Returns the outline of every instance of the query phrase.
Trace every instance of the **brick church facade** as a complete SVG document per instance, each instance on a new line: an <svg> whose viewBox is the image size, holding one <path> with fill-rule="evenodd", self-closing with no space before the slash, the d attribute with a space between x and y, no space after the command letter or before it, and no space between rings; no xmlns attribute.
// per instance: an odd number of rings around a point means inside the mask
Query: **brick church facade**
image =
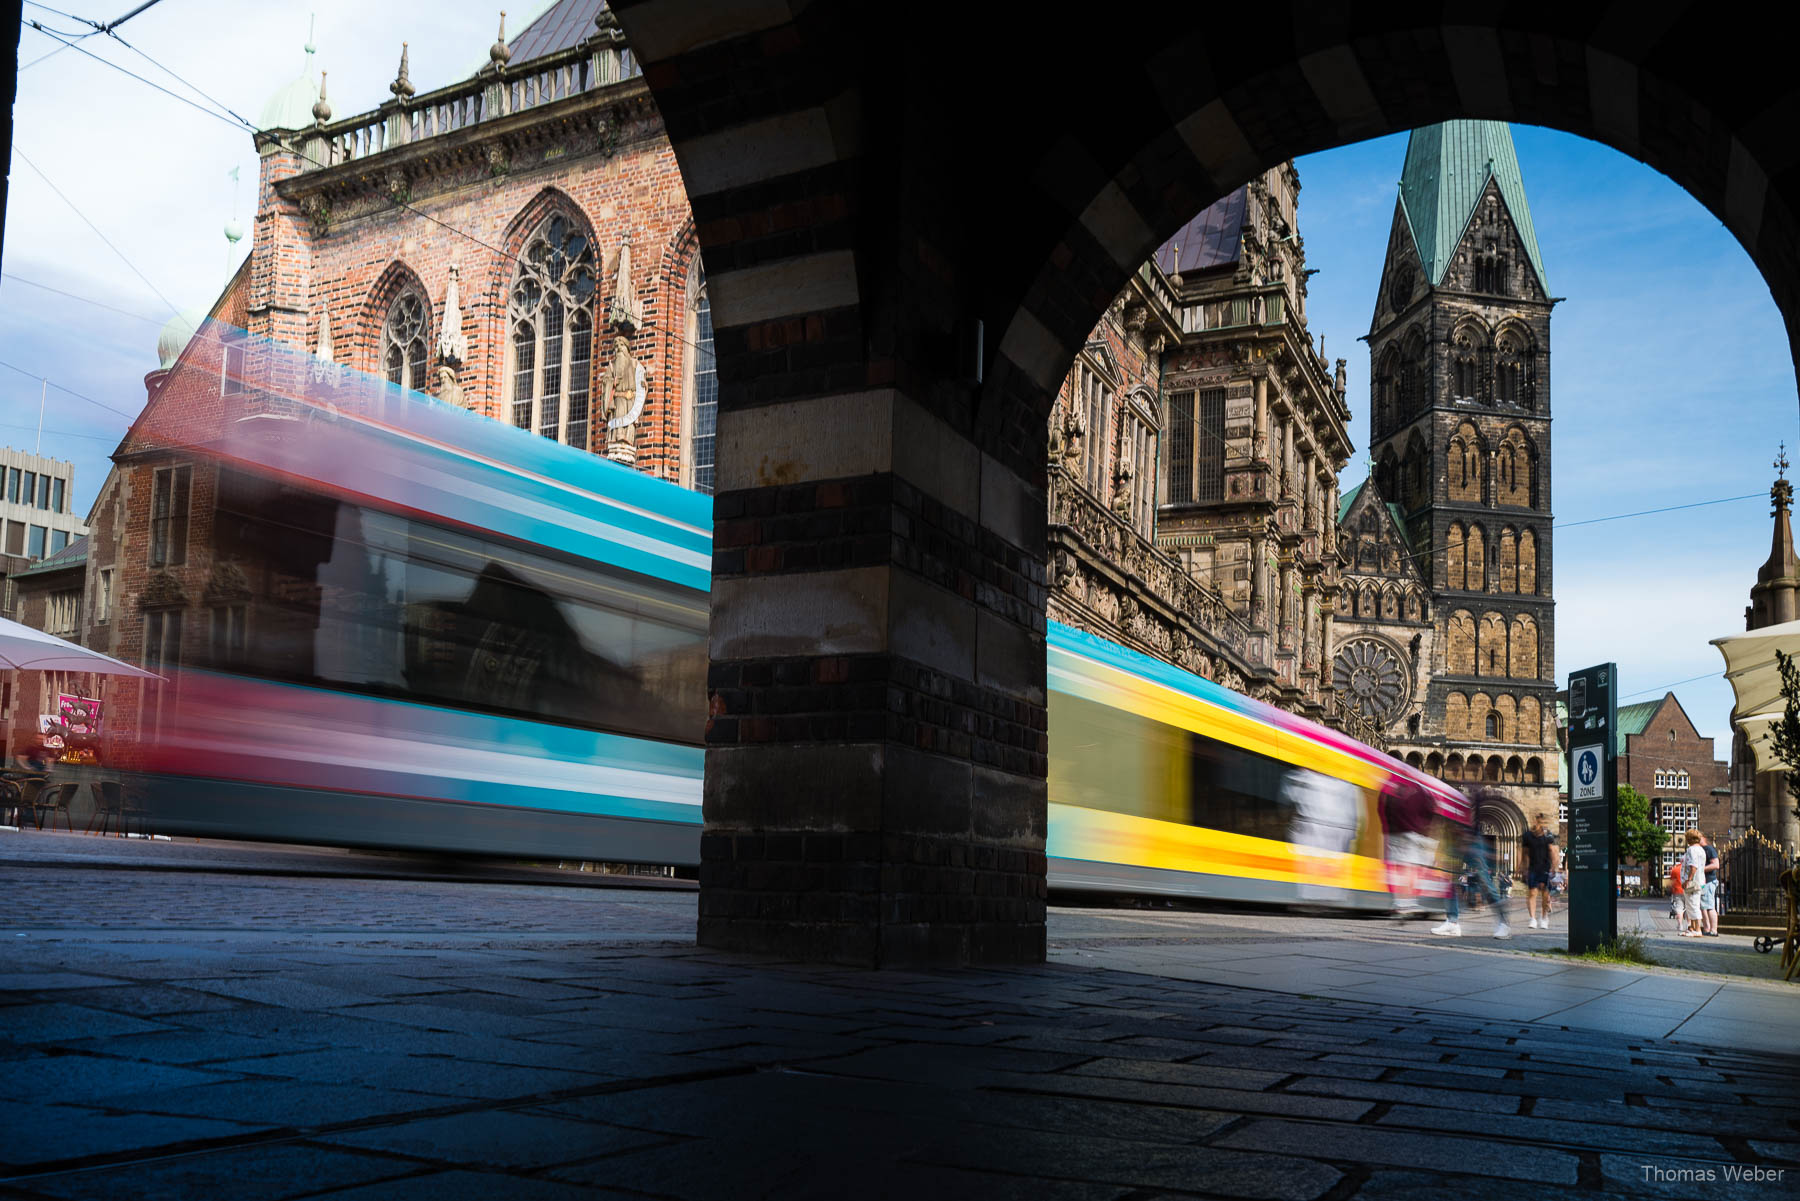
<svg viewBox="0 0 1800 1201"><path fill-rule="evenodd" d="M1336 682L1385 732L1391 751L1456 785L1492 784L1508 801L1480 815L1485 831L1504 837L1522 832L1537 812L1555 822L1557 809L1550 470L1550 294L1511 137L1503 122L1459 121L1417 130L1410 139L1371 328L1371 478L1348 494L1343 507L1344 583L1337 595Z"/></svg>

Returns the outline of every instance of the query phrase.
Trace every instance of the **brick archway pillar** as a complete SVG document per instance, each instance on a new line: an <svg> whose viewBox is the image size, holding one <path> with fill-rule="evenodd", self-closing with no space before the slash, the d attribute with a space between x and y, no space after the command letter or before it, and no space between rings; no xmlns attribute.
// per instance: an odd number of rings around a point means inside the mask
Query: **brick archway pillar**
<svg viewBox="0 0 1800 1201"><path fill-rule="evenodd" d="M699 929L701 945L859 964L1037 962L1044 957L1045 869L1044 521L1042 491L898 388L758 406L721 404L708 742Z"/></svg>
<svg viewBox="0 0 1800 1201"><path fill-rule="evenodd" d="M918 181L933 148L907 145L894 88L863 94L865 47L852 6L631 4L614 7L656 97L693 207L714 317L718 378L709 703L698 939L702 946L862 965L1040 962L1044 956L1046 794L1045 595L1047 395L993 378L961 270L961 242L945 221L961 193Z"/></svg>

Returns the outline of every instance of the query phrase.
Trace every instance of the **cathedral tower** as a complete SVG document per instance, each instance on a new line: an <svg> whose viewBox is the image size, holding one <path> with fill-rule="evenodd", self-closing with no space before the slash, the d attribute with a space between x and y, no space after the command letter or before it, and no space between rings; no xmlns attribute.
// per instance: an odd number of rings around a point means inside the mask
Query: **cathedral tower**
<svg viewBox="0 0 1800 1201"><path fill-rule="evenodd" d="M1516 802L1518 809L1482 815L1489 832L1504 836L1539 811L1555 822L1557 807L1550 487L1550 319L1553 305L1509 129L1504 123L1463 120L1416 130L1409 143L1370 335L1372 486L1346 498L1344 531L1354 560L1339 609L1338 685L1386 724L1391 747L1405 758L1457 784L1493 783Z"/></svg>

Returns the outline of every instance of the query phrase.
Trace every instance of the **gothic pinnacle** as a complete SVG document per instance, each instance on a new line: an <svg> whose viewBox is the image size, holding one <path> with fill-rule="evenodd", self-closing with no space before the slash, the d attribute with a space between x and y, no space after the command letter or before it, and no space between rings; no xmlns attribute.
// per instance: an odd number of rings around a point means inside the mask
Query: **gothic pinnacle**
<svg viewBox="0 0 1800 1201"><path fill-rule="evenodd" d="M331 120L332 110L328 102L326 84L328 73L322 71L320 84L319 97L312 107L311 111L317 123L323 125Z"/></svg>
<svg viewBox="0 0 1800 1201"><path fill-rule="evenodd" d="M412 98L415 93L415 89L408 76L408 44L404 42L396 79L390 85L390 90L398 100L404 103Z"/></svg>
<svg viewBox="0 0 1800 1201"><path fill-rule="evenodd" d="M511 58L512 53L506 42L504 27L506 13L501 9L500 14L498 39L490 49L490 61L498 69L503 68Z"/></svg>

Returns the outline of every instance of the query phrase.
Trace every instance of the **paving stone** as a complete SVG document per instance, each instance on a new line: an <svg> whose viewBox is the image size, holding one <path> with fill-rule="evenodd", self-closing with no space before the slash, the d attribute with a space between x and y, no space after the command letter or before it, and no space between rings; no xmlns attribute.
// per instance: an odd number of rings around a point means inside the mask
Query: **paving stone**
<svg viewBox="0 0 1800 1201"><path fill-rule="evenodd" d="M32 1192L60 1198L130 1197L133 1201L193 1201L200 1198L229 1198L233 1201L273 1201L301 1191L332 1190L419 1173L416 1161L303 1145L288 1144L228 1150L33 1178L29 1181Z"/></svg>
<svg viewBox="0 0 1800 1201"><path fill-rule="evenodd" d="M562 1119L547 1114L486 1110L385 1125L322 1136L320 1142L407 1155L440 1163L503 1169L538 1168L582 1160L663 1141L659 1136Z"/></svg>
<svg viewBox="0 0 1800 1201"><path fill-rule="evenodd" d="M1552 1149L1441 1135L1410 1134L1383 1128L1333 1125L1258 1118L1215 1139L1213 1145L1340 1161L1403 1166L1553 1184L1576 1184L1579 1161L1576 1156Z"/></svg>
<svg viewBox="0 0 1800 1201"><path fill-rule="evenodd" d="M1080 1064L1069 1069L1070 1073L1220 1088L1262 1091L1286 1079L1291 1073L1186 1062L1174 1064L1110 1058L1103 1058Z"/></svg>
<svg viewBox="0 0 1800 1201"><path fill-rule="evenodd" d="M454 1170L432 1172L324 1193L306 1195L332 1198L341 1201L492 1201L499 1198L521 1201L607 1201L608 1197L623 1200L627 1195L549 1180L473 1171Z"/></svg>
<svg viewBox="0 0 1800 1201"><path fill-rule="evenodd" d="M1800 1142L1783 1142L1768 1140L1751 1140L1749 1146L1756 1155L1770 1161L1800 1164Z"/></svg>
<svg viewBox="0 0 1800 1201"><path fill-rule="evenodd" d="M110 1114L90 1108L0 1101L0 1130L7 1132L0 1146L0 1163L18 1169L34 1166L67 1163L120 1152L148 1151L197 1141L245 1134L256 1128L248 1123L196 1117L155 1115L142 1113Z"/></svg>
<svg viewBox="0 0 1800 1201"><path fill-rule="evenodd" d="M1377 1169L1353 1195L1361 1201L1592 1201L1593 1191L1533 1182L1527 1191L1515 1180L1434 1172L1402 1171Z"/></svg>
<svg viewBox="0 0 1800 1201"><path fill-rule="evenodd" d="M1402 1105L1396 1105L1376 1120L1380 1125L1406 1127L1421 1130L1485 1134L1552 1145L1572 1147L1685 1154L1700 1157L1727 1157L1723 1146L1703 1131L1687 1132L1647 1129L1629 1123L1629 1111L1623 1111L1615 1121L1600 1120L1597 1116L1581 1123L1533 1116L1502 1115Z"/></svg>
<svg viewBox="0 0 1800 1201"><path fill-rule="evenodd" d="M236 1120L274 1127L308 1130L327 1125L439 1108L446 1104L445 1098L417 1092L385 1091L343 1084L274 1080L246 1080L238 1082L120 1095L108 1099L109 1106L152 1114L193 1115L228 1115Z"/></svg>
<svg viewBox="0 0 1800 1201"><path fill-rule="evenodd" d="M0 1007L0 1037L13 1041L39 1044L59 1041L145 1033L168 1029L166 1025L79 1005L25 1003Z"/></svg>
<svg viewBox="0 0 1800 1201"><path fill-rule="evenodd" d="M1520 1102L1517 1096L1486 1091L1481 1087L1484 1082L1470 1081L1467 1088L1452 1088L1453 1080L1440 1087L1372 1081L1348 1080L1308 1076L1286 1085L1286 1092L1357 1098L1496 1114L1514 1114L1519 1112Z"/></svg>
<svg viewBox="0 0 1800 1201"><path fill-rule="evenodd" d="M230 1070L197 1071L185 1068L70 1053L12 1062L0 1076L0 1096L15 1100L52 1104L88 1104L121 1094L222 1082L242 1078Z"/></svg>

